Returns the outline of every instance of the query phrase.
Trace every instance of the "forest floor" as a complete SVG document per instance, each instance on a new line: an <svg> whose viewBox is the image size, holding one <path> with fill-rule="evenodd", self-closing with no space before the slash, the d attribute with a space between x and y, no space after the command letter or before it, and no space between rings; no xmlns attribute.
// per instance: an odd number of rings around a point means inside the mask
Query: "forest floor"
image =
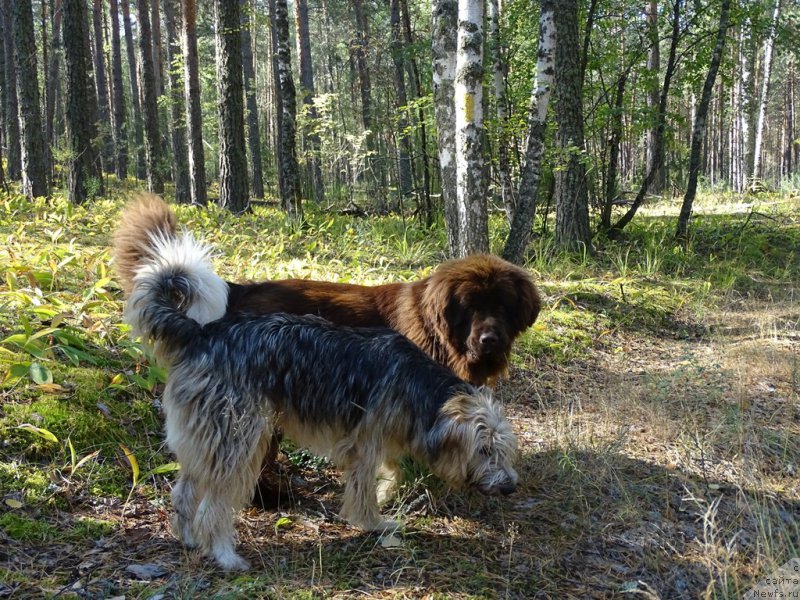
<svg viewBox="0 0 800 600"><path fill-rule="evenodd" d="M121 204L117 199L84 208L11 198L0 209L0 260L5 270L0 299L0 597L130 598L348 598L740 598L757 582L800 553L800 202L795 198L743 199L740 206L709 201L698 206L692 248L686 252L666 242L672 206L642 214L643 226L618 245L600 246L596 257L547 258L542 251L530 265L547 302L538 323L516 343L511 372L496 390L520 439L519 488L511 498L495 499L453 491L416 469L387 510L407 524L397 536L364 535L336 518L342 487L337 472L325 462L292 450L283 461L288 488L285 501L274 510L246 509L239 520L240 550L254 566L247 574L226 574L175 541L168 526L171 465L160 430L159 400L164 372L147 365L119 322L121 295L110 272L107 243ZM313 213L306 231L292 231L269 209L239 223L220 211L203 212L190 208L179 211L180 220L220 247L219 268L229 278L304 276L369 283L423 277L441 258L442 239L391 216L377 224Z"/></svg>

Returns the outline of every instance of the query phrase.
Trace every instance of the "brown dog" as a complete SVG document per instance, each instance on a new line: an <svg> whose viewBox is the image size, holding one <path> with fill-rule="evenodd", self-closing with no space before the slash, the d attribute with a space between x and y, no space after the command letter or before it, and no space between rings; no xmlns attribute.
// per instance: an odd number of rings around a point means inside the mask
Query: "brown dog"
<svg viewBox="0 0 800 600"><path fill-rule="evenodd" d="M258 282L228 283L227 313L250 313L261 314L278 312L318 315L336 324L361 327L389 327L404 335L439 363L448 367L464 380L476 385L492 384L506 371L512 342L537 319L541 306L540 296L528 272L495 256L481 254L445 262L432 275L415 282L369 286L296 279ZM178 237L175 214L163 200L155 196L143 195L131 202L123 211L121 224L114 237L114 257L121 284L130 293L134 275L145 260L153 257L157 250L154 240ZM224 316L209 309L203 318L209 320Z"/></svg>

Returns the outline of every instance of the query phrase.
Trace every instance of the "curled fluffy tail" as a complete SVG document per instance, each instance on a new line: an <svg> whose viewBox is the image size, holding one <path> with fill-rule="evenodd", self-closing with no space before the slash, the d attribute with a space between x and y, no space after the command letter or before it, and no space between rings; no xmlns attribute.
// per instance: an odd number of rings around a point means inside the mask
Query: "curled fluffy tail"
<svg viewBox="0 0 800 600"><path fill-rule="evenodd" d="M141 266L154 255L156 240L172 240L178 237L176 216L164 200L157 196L149 194L141 194L132 199L126 206L121 215L121 222L113 237L113 251L115 267L119 281L127 295L132 291L134 277Z"/></svg>
<svg viewBox="0 0 800 600"><path fill-rule="evenodd" d="M133 277L131 290L124 312L125 321L132 326L134 334L142 337L143 341L152 344L158 358L169 364L174 362L181 350L191 346L201 333L201 325L222 317L226 311L228 288L227 284L215 274L209 259L209 248L195 241L191 235L183 234L178 237L151 236L149 256L143 258Z"/></svg>
<svg viewBox="0 0 800 600"><path fill-rule="evenodd" d="M227 305L228 285L215 274L209 259L210 248L194 240L190 234L178 232L175 213L160 197L149 194L141 194L130 201L122 212L120 225L113 236L113 249L115 268L120 282L127 296L132 297L139 282L148 280L158 273L185 271L190 280L198 284L188 303L181 308L190 317L203 325L224 315Z"/></svg>

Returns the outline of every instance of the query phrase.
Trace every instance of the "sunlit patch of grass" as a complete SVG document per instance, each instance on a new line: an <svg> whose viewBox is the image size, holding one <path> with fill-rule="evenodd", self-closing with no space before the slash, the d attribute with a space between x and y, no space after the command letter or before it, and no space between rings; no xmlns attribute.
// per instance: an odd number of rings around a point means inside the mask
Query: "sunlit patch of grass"
<svg viewBox="0 0 800 600"><path fill-rule="evenodd" d="M46 542L53 539L59 535L59 530L56 526L38 519L29 518L12 512L8 512L0 516L0 528L11 539L24 542L35 542L39 543Z"/></svg>

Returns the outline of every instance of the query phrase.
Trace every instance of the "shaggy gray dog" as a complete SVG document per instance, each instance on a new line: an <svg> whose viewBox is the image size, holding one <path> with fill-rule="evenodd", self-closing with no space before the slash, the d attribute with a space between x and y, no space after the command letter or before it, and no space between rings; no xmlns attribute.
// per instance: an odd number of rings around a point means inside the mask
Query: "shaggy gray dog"
<svg viewBox="0 0 800 600"><path fill-rule="evenodd" d="M224 316L227 290L211 269L207 249L186 237L153 239L153 255L136 273L124 316L136 333L152 344L157 359L172 369L164 394L167 441L182 467L172 494L174 532L186 545L198 547L225 569L246 569L250 565L235 552L234 512L246 504L258 479L261 462L274 429L279 428L297 444L327 456L344 471L346 483L340 516L364 530L384 530L398 525L381 517L378 505L390 496L401 457L410 456L429 466L432 471L452 486L473 488L485 494L513 493L518 477L512 466L517 441L501 408L486 389L472 387L435 362L400 334L384 329L339 328L317 317L280 314Z"/></svg>

